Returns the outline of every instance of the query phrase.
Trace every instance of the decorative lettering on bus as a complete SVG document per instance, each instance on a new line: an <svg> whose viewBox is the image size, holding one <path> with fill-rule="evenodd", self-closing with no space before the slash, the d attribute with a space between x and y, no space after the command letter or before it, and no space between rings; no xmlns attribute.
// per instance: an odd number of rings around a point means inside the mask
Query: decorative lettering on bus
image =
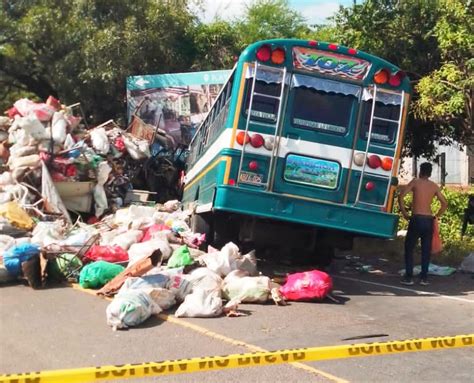
<svg viewBox="0 0 474 383"><path fill-rule="evenodd" d="M293 64L296 69L302 69L313 72L317 72L335 76L357 80L363 80L369 71L371 66L371 62L358 58L321 50L302 47L293 47Z"/></svg>
<svg viewBox="0 0 474 383"><path fill-rule="evenodd" d="M261 174L254 173L245 171L241 171L240 176L240 182L245 183L257 185L260 185L263 181L263 175Z"/></svg>
<svg viewBox="0 0 474 383"><path fill-rule="evenodd" d="M390 136L373 132L371 133L372 139L373 139L378 141L387 143L391 143L393 140ZM365 139L369 138L368 137L368 132L365 132Z"/></svg>
<svg viewBox="0 0 474 383"><path fill-rule="evenodd" d="M315 129L325 131L337 133L341 134L345 134L346 133L346 129L345 127L327 124L314 121L301 119L299 118L293 118L293 124L301 126Z"/></svg>
<svg viewBox="0 0 474 383"><path fill-rule="evenodd" d="M286 181L329 189L337 189L340 170L341 168L339 163L332 161L291 154L287 156L284 173L284 178Z"/></svg>
<svg viewBox="0 0 474 383"><path fill-rule="evenodd" d="M272 113L267 113L262 111L252 110L251 112L251 116L264 119L270 120L274 120L276 119L276 115ZM248 114L248 109L247 112Z"/></svg>

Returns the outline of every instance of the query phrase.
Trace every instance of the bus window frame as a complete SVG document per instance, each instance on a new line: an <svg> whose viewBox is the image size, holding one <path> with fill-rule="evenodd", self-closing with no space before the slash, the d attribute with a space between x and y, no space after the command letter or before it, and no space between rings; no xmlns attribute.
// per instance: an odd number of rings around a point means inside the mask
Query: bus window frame
<svg viewBox="0 0 474 383"><path fill-rule="evenodd" d="M206 151L218 137L218 132L224 128L225 122L225 116L222 120L221 127L216 129L212 128L216 126L215 122L220 119L222 112L226 110L226 116L228 116L230 108L229 106L233 88L237 66L234 66L233 70L225 84L221 88L214 102L211 106L206 116L199 126L188 147L190 154L188 158L187 168L191 168ZM224 99L224 107L219 107L222 103L221 99Z"/></svg>
<svg viewBox="0 0 474 383"><path fill-rule="evenodd" d="M355 97L354 98L350 111L348 124L344 133L314 128L293 123L295 116L295 104L296 94L295 90L300 88L307 89L319 92L323 92L329 95L332 93L323 90L319 90L311 87L300 86L298 87L290 86L288 97L287 106L291 105L291 112L288 117L289 123L294 129L300 129L311 132L325 134L338 137L346 137L350 135L354 127L357 129L358 121L358 116L360 112L361 98L364 88L361 83L347 80L335 79L332 77L321 75L322 74L315 75L300 71L295 71L292 75L291 84L293 81L293 76L297 75L312 78L324 80L328 80L332 82L342 83L354 86L360 89L359 95L345 95L347 94L332 92L338 95Z"/></svg>
<svg viewBox="0 0 474 383"><path fill-rule="evenodd" d="M371 114L373 98L366 100L361 100L361 110L360 129L358 133L358 139L367 142L369 138L368 136L368 132L370 124L370 114ZM374 131L374 125L372 128L372 136L370 140L375 143L389 147L396 145L397 130L402 128L398 122L385 122L385 123L393 125L394 127L390 141L384 141L373 137ZM399 110L396 114L401 115L403 112L404 105L398 104L385 104L379 101L381 103L388 106L392 105L394 106L398 106ZM368 114L369 116L369 125L366 126L365 119ZM375 107L375 116L377 116L377 104ZM373 123L375 124L377 121L376 119ZM365 88L369 90L371 88Z"/></svg>
<svg viewBox="0 0 474 383"><path fill-rule="evenodd" d="M253 76L245 78L244 91L244 96L242 100L242 106L241 113L242 117L246 119L248 118L247 105L247 100L250 107L250 103L251 89L253 80ZM278 103L283 100L273 99L269 98L269 100L273 100L276 104L275 106L276 112L274 113L275 117L273 119L269 119L253 115L250 116L250 121L257 123L261 123L269 125L274 125L277 121L278 107L279 109ZM282 84L277 82L268 82L261 80L256 79L256 83L258 82L269 85L272 84L282 87ZM253 102L255 105L255 97L260 97L255 95L254 96ZM278 93L277 95L270 95L278 98Z"/></svg>

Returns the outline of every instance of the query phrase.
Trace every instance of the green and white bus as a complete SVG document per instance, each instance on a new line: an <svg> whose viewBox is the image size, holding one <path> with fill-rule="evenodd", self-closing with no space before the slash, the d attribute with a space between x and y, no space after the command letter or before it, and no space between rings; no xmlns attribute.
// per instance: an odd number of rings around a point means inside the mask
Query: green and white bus
<svg viewBox="0 0 474 383"><path fill-rule="evenodd" d="M398 219L392 210L411 89L409 80L399 68L380 58L351 48L322 42L290 39L277 39L256 42L243 51L223 88L190 144L183 198L185 205L193 204L193 225L195 230L207 232L214 241L232 239L255 244L295 247L312 251L340 246L343 238L359 235L392 238L396 231Z"/></svg>

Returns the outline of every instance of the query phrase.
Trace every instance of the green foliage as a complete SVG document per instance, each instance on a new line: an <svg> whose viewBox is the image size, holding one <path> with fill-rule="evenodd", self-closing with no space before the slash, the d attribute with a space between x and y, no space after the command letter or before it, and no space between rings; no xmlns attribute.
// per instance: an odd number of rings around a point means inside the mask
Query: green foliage
<svg viewBox="0 0 474 383"><path fill-rule="evenodd" d="M472 123L473 115L472 107L473 99L472 90L474 86L474 61L472 54L474 47L474 29L472 21L472 3L460 0L440 0L440 5L443 10L434 28L434 34L438 41L441 57L441 66L427 75L417 84L416 89L420 96L414 106L415 114L420 118L442 127L450 134L445 138L453 138L465 143L470 143L474 138ZM449 139L444 142L449 143Z"/></svg>
<svg viewBox="0 0 474 383"><path fill-rule="evenodd" d="M256 41L264 39L283 38L301 38L308 35L310 29L304 22L303 16L290 8L287 0L258 0L246 8L246 12L243 19L236 22L236 32L238 33L240 46L242 48Z"/></svg>
<svg viewBox="0 0 474 383"><path fill-rule="evenodd" d="M474 250L474 225L469 225L464 237L461 241L461 230L464 213L464 209L467 207L468 195L474 193L474 188L468 191L457 190L448 188L444 188L442 192L445 196L449 204L447 211L443 214L439 220L440 235L443 242L444 248L436 263L458 265L460 260ZM400 216L399 226L399 230L406 230L408 226L408 222L404 218ZM405 205L410 208L412 201L412 194L405 195ZM439 201L435 199L432 205L432 211L437 212L440 206ZM399 213L397 205L394 212Z"/></svg>
<svg viewBox="0 0 474 383"><path fill-rule="evenodd" d="M405 152L417 156L433 157L436 153L436 142L449 145L455 142L469 144L472 137L472 71L473 63L472 56L474 36L472 18L472 2L461 0L366 0L351 7L341 8L333 19L338 42L380 56L397 65L407 72L414 86L414 106L410 112L405 142Z"/></svg>

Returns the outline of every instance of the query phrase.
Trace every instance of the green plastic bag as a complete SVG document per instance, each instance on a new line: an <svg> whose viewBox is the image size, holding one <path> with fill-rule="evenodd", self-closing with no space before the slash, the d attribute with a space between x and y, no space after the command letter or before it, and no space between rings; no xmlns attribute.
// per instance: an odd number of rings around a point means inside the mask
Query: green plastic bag
<svg viewBox="0 0 474 383"><path fill-rule="evenodd" d="M84 267L81 271L79 278L79 282L82 288L99 288L103 286L124 270L126 269L122 266L103 261L98 261L89 264Z"/></svg>
<svg viewBox="0 0 474 383"><path fill-rule="evenodd" d="M194 261L190 254L188 247L185 244L174 251L172 255L169 259L167 264L169 269L170 268L176 268L184 266L190 265L195 262Z"/></svg>

